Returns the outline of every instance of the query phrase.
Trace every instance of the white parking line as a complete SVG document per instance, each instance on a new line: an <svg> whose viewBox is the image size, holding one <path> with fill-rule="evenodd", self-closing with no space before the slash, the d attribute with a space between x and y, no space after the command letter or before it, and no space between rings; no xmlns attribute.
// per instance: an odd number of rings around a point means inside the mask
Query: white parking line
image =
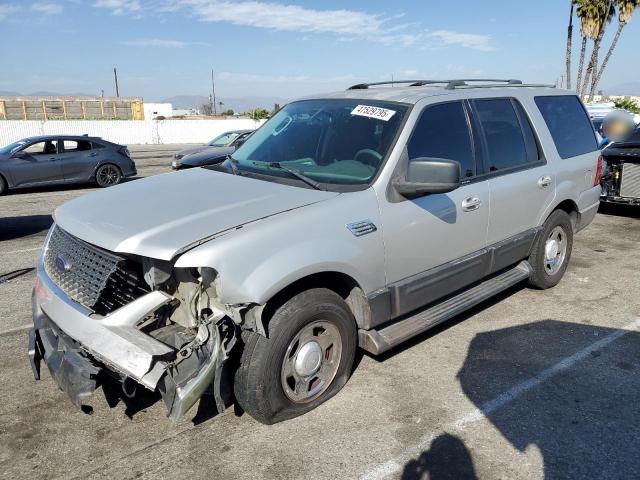
<svg viewBox="0 0 640 480"><path fill-rule="evenodd" d="M17 333L28 330L34 326L32 325L24 325L22 326L16 327L11 329L3 330L5 331L0 331L0 336L9 335L15 333Z"/></svg>
<svg viewBox="0 0 640 480"><path fill-rule="evenodd" d="M480 409L475 409L451 423L444 426L441 430L448 431L462 430L467 426L484 418L495 411L512 402L526 392L547 381L588 357L593 353L604 348L613 342L629 333L636 332L640 327L640 319L637 320L608 335L579 351L567 357L536 375L530 378L517 383L513 387L484 404ZM378 465L368 471L361 476L361 480L372 480L381 479L400 471L405 463L416 454L429 447L435 435L434 431L421 439L418 445L413 447L414 453L408 451L395 458Z"/></svg>
<svg viewBox="0 0 640 480"><path fill-rule="evenodd" d="M20 250L8 251L6 252L0 251L0 255L8 255L13 254L24 253L28 252L37 251L41 250L42 247L35 247L37 248L24 249Z"/></svg>

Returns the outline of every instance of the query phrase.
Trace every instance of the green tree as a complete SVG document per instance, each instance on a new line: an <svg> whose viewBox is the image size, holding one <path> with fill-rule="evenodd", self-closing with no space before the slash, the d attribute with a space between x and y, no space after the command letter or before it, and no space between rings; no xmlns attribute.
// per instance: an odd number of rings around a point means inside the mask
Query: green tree
<svg viewBox="0 0 640 480"><path fill-rule="evenodd" d="M635 114L640 114L640 105L634 100L626 98L614 100L614 104L616 108L628 111Z"/></svg>
<svg viewBox="0 0 640 480"><path fill-rule="evenodd" d="M624 28L632 18L633 14L637 8L640 8L640 0L617 0L616 2L618 10L618 25L616 33L602 64L594 76L590 96L594 95L603 73L616 47Z"/></svg>
<svg viewBox="0 0 640 480"><path fill-rule="evenodd" d="M574 4L576 5L576 14L580 21L581 45L580 57L578 67L576 86L576 92L580 93L582 89L582 81L585 57L586 55L587 43L589 39L594 40L596 33L596 27L595 18L597 14L596 2L593 0L574 0Z"/></svg>
<svg viewBox="0 0 640 480"><path fill-rule="evenodd" d="M269 117L269 113L266 109L262 108L255 108L255 109L248 111L247 114L252 118L256 120L263 119L265 119Z"/></svg>
<svg viewBox="0 0 640 480"><path fill-rule="evenodd" d="M573 26L573 20L575 4L574 0L570 0L570 16L567 36L566 57L566 88L569 89L571 88L571 66L572 48Z"/></svg>
<svg viewBox="0 0 640 480"><path fill-rule="evenodd" d="M593 40L593 46L591 58L585 76L584 82L582 86L581 97L586 94L590 79L592 87L597 71L600 46L607 26L611 21L615 15L615 6L613 0L595 0L595 10L594 23L595 37ZM592 99L593 90L588 98L590 102ZM591 79L592 74L594 78Z"/></svg>

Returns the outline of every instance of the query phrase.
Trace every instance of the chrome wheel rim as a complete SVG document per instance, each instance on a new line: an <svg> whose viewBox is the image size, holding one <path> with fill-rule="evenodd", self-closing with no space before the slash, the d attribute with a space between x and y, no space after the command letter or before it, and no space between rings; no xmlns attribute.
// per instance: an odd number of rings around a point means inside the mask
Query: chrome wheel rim
<svg viewBox="0 0 640 480"><path fill-rule="evenodd" d="M98 179L101 185L113 185L119 182L119 174L115 167L108 165L100 168L98 172Z"/></svg>
<svg viewBox="0 0 640 480"><path fill-rule="evenodd" d="M342 351L342 340L338 328L332 323L325 321L316 321L302 328L289 344L282 363L281 372L281 382L285 395L292 401L298 403L305 403L311 401L319 396L328 389L336 375L340 363Z"/></svg>
<svg viewBox="0 0 640 480"><path fill-rule="evenodd" d="M545 243L545 259L544 263L546 273L550 275L556 274L561 268L565 261L567 249L567 241L566 234L563 228L557 225L551 232Z"/></svg>

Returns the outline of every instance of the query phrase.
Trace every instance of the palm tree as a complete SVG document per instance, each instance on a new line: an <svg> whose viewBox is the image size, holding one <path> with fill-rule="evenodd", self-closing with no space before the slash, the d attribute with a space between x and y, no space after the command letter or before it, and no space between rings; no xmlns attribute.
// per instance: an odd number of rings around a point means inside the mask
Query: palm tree
<svg viewBox="0 0 640 480"><path fill-rule="evenodd" d="M631 19L636 8L640 8L640 0L617 0L618 14L618 27L614 38L602 64L594 78L590 94L590 98L594 95L603 73L616 47L621 35L623 29Z"/></svg>
<svg viewBox="0 0 640 480"><path fill-rule="evenodd" d="M598 66L598 59L601 41L604 35L607 24L610 23L615 14L615 6L613 0L595 0L596 13L594 19L594 27L596 35L593 41L593 47L591 59L588 66L584 82L582 86L581 97L583 97L586 93L591 75L595 78ZM592 95L590 95L588 101L592 101Z"/></svg>
<svg viewBox="0 0 640 480"><path fill-rule="evenodd" d="M578 67L576 87L576 92L580 93L582 89L582 78L587 45L587 41L595 38L595 18L597 14L596 1L592 0L575 0L574 3L577 7L576 14L580 20L581 44L580 58Z"/></svg>
<svg viewBox="0 0 640 480"><path fill-rule="evenodd" d="M567 35L566 60L566 88L569 89L571 88L571 63L572 47L573 25L573 18L575 5L574 0L570 0L570 16Z"/></svg>

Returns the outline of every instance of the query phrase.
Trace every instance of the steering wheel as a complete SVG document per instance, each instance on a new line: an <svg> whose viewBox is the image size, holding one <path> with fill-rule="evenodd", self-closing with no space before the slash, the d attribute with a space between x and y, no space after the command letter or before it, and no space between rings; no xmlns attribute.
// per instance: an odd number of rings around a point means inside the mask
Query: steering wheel
<svg viewBox="0 0 640 480"><path fill-rule="evenodd" d="M367 148L358 151L355 155L354 158L355 161L359 161L361 163L369 165L375 168L377 167L382 159L382 155L376 151L372 149Z"/></svg>

